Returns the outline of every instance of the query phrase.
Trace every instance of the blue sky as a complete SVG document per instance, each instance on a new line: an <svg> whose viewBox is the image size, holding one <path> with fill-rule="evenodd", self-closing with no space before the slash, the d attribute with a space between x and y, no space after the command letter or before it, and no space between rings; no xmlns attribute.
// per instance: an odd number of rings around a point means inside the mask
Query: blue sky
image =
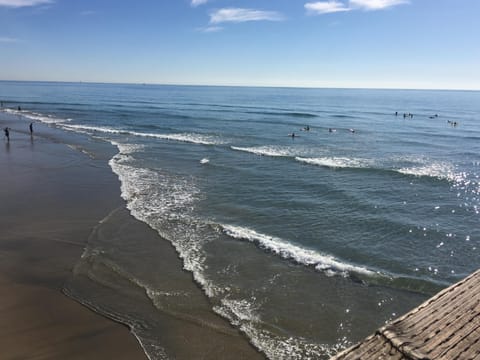
<svg viewBox="0 0 480 360"><path fill-rule="evenodd" d="M480 89L480 0L474 0L269 0L27 0L0 0L0 80L32 80L182 84L386 88Z"/></svg>

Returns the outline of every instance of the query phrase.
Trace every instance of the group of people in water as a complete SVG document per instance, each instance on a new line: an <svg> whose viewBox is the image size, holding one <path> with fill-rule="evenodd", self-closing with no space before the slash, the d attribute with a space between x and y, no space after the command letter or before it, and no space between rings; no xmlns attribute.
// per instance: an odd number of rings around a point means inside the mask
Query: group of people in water
<svg viewBox="0 0 480 360"><path fill-rule="evenodd" d="M305 127L300 130L304 131L310 131L310 129L309 125L306 125ZM290 133L292 134L288 134L288 136L294 138L299 136L295 134L295 132Z"/></svg>
<svg viewBox="0 0 480 360"><path fill-rule="evenodd" d="M5 139L6 137L7 141L8 143L10 139L10 128L6 127L4 129ZM413 114L409 112L410 113L403 113L403 117L404 119L408 117L413 119ZM454 127L458 125L456 121L452 121L448 120L447 123ZM30 135L33 136L33 123L30 123L29 126ZM300 130L305 131L307 132L310 131L310 127L311 126L307 125ZM288 136L294 138L299 136L295 134L295 132L290 133L292 134L288 134ZM330 128L328 129L329 133L336 132L336 129ZM438 118L438 114L434 114L436 115L429 116L430 119ZM355 133L355 129L349 129L350 133ZM19 106L17 107L18 111L21 111L21 107ZM0 107L3 107L3 102L0 102ZM398 111L396 111L395 116L399 115Z"/></svg>
<svg viewBox="0 0 480 360"><path fill-rule="evenodd" d="M447 123L454 127L456 127L458 123L456 121L452 121L448 120Z"/></svg>
<svg viewBox="0 0 480 360"><path fill-rule="evenodd" d="M307 125L300 130L302 131L306 131L306 132L310 131L310 127L311 126ZM300 135L296 135L295 132L291 132L293 133L288 134L288 136L294 138L299 136ZM333 128L329 128L328 131L330 133L336 132L337 130ZM355 129L349 128L351 129L348 129L350 133L355 133Z"/></svg>
<svg viewBox="0 0 480 360"><path fill-rule="evenodd" d="M409 118L413 119L414 115L412 113L408 112L409 113L403 113L403 117L404 119ZM447 123L451 125L453 127L455 127L459 124L455 121L448 120ZM307 125L300 130L302 131L310 131L310 127L311 126ZM294 138L300 136L295 134L295 132L291 132L293 133L288 134L288 136ZM434 119L439 117L438 113L433 115L429 116L430 119ZM328 128L329 133L336 132L336 129L332 128ZM349 129L349 130L352 134L356 132L355 129ZM395 116L399 116L399 114L397 110L394 114Z"/></svg>
<svg viewBox="0 0 480 360"><path fill-rule="evenodd" d="M403 117L404 119L408 117L413 119L414 115L413 114L409 112L410 113L403 113ZM398 111L396 111L395 114L395 116L398 116Z"/></svg>
<svg viewBox="0 0 480 360"><path fill-rule="evenodd" d="M452 126L452 127L456 127L458 125L457 121L446 120L448 121L446 122ZM404 113L403 116L405 118L409 117L412 118L413 118L413 114L409 113ZM433 115L429 116L429 119L435 119L439 117L438 113ZM396 116L398 116L398 112L396 110L395 115Z"/></svg>

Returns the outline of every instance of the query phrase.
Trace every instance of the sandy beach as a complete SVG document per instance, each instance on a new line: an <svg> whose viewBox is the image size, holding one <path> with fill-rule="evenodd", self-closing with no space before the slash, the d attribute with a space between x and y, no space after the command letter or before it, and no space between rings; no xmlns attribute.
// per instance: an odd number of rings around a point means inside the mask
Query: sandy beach
<svg viewBox="0 0 480 360"><path fill-rule="evenodd" d="M82 252L91 229L109 208L119 205L118 190L105 186L110 181L115 180L106 167L97 165L103 160L91 158L55 141L54 134L41 132L32 138L27 132L20 132L23 123L10 119L2 121L2 127L11 126L10 143L2 138L0 190L1 207L0 264L0 321L2 325L0 345L3 359L29 358L34 359L146 359L142 349L126 327L98 315L68 298L62 292L63 285ZM93 196L95 201L95 207L87 206Z"/></svg>
<svg viewBox="0 0 480 360"><path fill-rule="evenodd" d="M72 300L66 293L73 297L81 293L83 299L89 296L106 308L112 307L111 319L122 309L115 306L115 297L122 296L122 303L153 308L142 289L134 289L128 294L117 294L115 289L94 285L88 280L88 267L81 258L89 241L100 236L103 241L121 240L126 247L140 238L145 241L159 242L158 255L163 257L162 274L166 287L176 284L195 305L189 305L185 314L154 310L164 324L158 333L159 355L169 358L224 358L229 354L237 358L262 358L239 332L213 313L206 298L192 281L191 274L181 270L181 263L171 245L159 237L157 233L129 215L121 198L119 181L107 164L115 150L110 144L63 132L35 123L33 138L28 132L28 123L15 116L0 113L0 125L11 127L10 141L1 140L0 163L1 172L0 181L0 217L2 232L0 236L0 311L2 359L146 359L144 351L127 326L111 320Z"/></svg>

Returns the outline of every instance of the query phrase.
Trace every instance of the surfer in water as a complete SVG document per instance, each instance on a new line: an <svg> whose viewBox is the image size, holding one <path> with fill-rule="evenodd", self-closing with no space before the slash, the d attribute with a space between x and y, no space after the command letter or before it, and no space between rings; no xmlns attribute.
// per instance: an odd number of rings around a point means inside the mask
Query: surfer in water
<svg viewBox="0 0 480 360"><path fill-rule="evenodd" d="M287 136L294 138L296 137L296 136L294 132L293 132Z"/></svg>

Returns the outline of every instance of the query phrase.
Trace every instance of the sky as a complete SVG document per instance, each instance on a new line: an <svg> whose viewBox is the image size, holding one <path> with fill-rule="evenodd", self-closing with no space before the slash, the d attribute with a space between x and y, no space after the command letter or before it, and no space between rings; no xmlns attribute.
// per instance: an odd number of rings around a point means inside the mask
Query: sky
<svg viewBox="0 0 480 360"><path fill-rule="evenodd" d="M362 88L443 89L480 90L480 0L179 0L0 0L0 80L53 81L167 84L311 87Z"/></svg>

